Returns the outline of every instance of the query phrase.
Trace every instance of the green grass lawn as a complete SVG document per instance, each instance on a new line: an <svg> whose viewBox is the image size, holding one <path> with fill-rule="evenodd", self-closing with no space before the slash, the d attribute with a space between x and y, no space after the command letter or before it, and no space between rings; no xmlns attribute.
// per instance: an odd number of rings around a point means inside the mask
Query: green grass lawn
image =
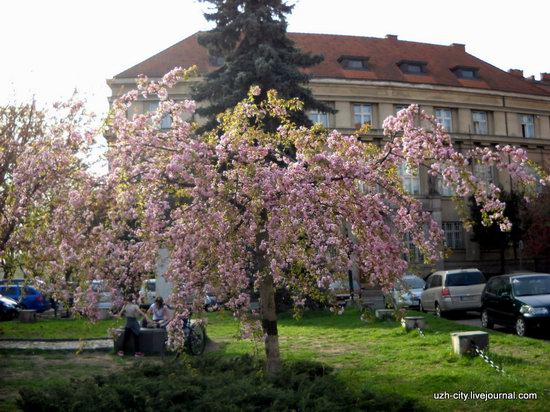
<svg viewBox="0 0 550 412"><path fill-rule="evenodd" d="M481 359L455 356L451 350L450 332L475 330L451 321L427 315L428 325L423 338L417 331L407 332L394 322L364 322L359 319L359 311L349 310L340 316L324 312L306 313L302 319L296 320L289 316L281 316L279 330L282 356L286 360L312 360L322 362L335 367L339 378L355 390L367 388L385 396L399 396L416 400L420 406L432 411L489 410L531 411L548 410L550 391L550 342L546 340L517 337L511 334L490 331L490 352L495 361L505 369L506 375L499 374ZM92 363L93 354L24 353L15 351L1 353L0 369L7 372L2 378L0 386L13 391L25 383L21 372L33 366L33 361L43 365L55 364L57 358L64 358L63 374L67 377L82 376L82 364L90 363L89 373L103 373L136 361L132 358L119 359L107 354L98 354L98 362ZM75 338L107 336L107 328L119 325L121 321L102 321L91 325L83 320L48 320L30 324L7 322L0 323L0 338L14 337ZM255 352L252 342L236 339L239 326L229 313L208 314L208 335L216 344L216 351L231 356ZM536 392L539 400L493 400L489 401L433 400L434 392ZM48 380L49 368L35 369L33 381ZM150 357L146 362L161 361Z"/></svg>
<svg viewBox="0 0 550 412"><path fill-rule="evenodd" d="M34 323L23 323L16 321L0 322L0 339L79 339L102 338L109 336L106 330L124 325L124 320L119 318L109 319L91 322L88 319L81 318L77 319L54 319L40 320Z"/></svg>

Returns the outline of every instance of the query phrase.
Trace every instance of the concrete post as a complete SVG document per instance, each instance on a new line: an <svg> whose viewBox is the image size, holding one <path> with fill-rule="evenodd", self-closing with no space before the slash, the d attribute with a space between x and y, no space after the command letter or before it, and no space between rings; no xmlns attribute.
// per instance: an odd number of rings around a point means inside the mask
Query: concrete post
<svg viewBox="0 0 550 412"><path fill-rule="evenodd" d="M35 322L36 320L36 310L20 310L19 313L19 321L21 322L28 323Z"/></svg>
<svg viewBox="0 0 550 412"><path fill-rule="evenodd" d="M402 321L402 325L407 331L419 329L424 330L426 325L425 318L423 317L414 317L410 316L408 317L404 317Z"/></svg>
<svg viewBox="0 0 550 412"><path fill-rule="evenodd" d="M453 352L458 355L475 354L474 344L481 350L486 350L489 345L489 336L487 332L479 331L472 331L470 332L463 332L451 333L451 337Z"/></svg>
<svg viewBox="0 0 550 412"><path fill-rule="evenodd" d="M381 320L393 320L394 318L394 311L391 309L376 309L375 312L376 319Z"/></svg>

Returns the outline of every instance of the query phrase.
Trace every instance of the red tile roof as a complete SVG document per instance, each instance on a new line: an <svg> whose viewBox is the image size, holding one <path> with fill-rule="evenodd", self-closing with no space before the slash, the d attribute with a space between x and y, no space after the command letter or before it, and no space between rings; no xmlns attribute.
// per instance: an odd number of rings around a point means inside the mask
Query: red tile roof
<svg viewBox="0 0 550 412"><path fill-rule="evenodd" d="M289 33L289 37L304 51L323 55L325 61L307 70L316 78L328 78L387 81L483 89L537 95L550 96L550 91L497 68L467 53L463 45L457 44L446 46L397 40L393 35L383 39L379 38L321 34ZM140 74L144 74L150 77L160 77L176 66L186 67L196 64L202 74L215 69L210 64L206 50L197 43L198 32L191 36L142 62L118 74L115 78L133 78ZM368 70L358 70L344 69L337 59L343 56L368 57ZM426 63L426 74L404 74L396 63L401 61L421 61ZM460 79L450 70L457 67L477 68L478 79Z"/></svg>

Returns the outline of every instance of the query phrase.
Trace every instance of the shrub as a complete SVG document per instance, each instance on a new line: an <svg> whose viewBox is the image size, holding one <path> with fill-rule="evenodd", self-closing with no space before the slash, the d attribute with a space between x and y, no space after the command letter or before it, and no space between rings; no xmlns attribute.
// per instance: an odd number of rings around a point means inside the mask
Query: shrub
<svg viewBox="0 0 550 412"><path fill-rule="evenodd" d="M101 376L38 388L25 388L20 391L19 407L24 411L42 412L51 411L77 411L81 412L102 410L115 411L169 411L173 410L206 411L340 411L368 410L409 411L419 410L418 406L408 399L386 399L367 390L357 393L351 390L338 379L331 368L319 363L302 361L285 363L282 373L273 380L268 380L263 373L263 364L254 358L247 356L227 359L215 354L201 358L186 359L158 365L136 365L116 374Z"/></svg>

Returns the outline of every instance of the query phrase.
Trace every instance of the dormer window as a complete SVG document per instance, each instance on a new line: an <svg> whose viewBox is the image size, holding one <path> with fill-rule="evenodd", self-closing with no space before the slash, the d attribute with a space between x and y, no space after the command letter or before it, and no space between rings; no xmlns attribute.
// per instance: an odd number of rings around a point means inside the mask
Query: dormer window
<svg viewBox="0 0 550 412"><path fill-rule="evenodd" d="M479 78L478 72L478 68L468 67L463 67L459 66L452 69L451 69L456 76L461 79L474 80Z"/></svg>
<svg viewBox="0 0 550 412"><path fill-rule="evenodd" d="M402 72L408 74L423 74L427 73L427 68L426 70L427 63L425 62L413 61L402 61L398 63L398 65Z"/></svg>
<svg viewBox="0 0 550 412"><path fill-rule="evenodd" d="M342 56L337 60L342 66L343 68L351 70L368 70L368 57L346 56Z"/></svg>

